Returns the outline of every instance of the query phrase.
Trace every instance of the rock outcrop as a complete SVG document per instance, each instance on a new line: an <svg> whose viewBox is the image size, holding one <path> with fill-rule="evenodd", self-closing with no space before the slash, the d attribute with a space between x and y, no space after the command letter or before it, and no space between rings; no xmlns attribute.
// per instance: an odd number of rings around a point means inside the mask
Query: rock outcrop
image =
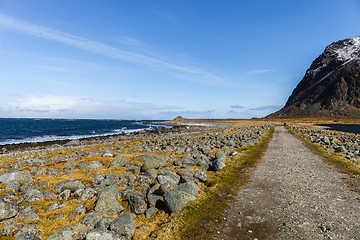
<svg viewBox="0 0 360 240"><path fill-rule="evenodd" d="M307 71L304 77L293 91L284 108L268 116L277 118L292 117L317 117L321 116L326 117L332 116L355 117L360 117L360 37L355 37L342 40L333 43L326 47L324 52L315 60Z"/></svg>

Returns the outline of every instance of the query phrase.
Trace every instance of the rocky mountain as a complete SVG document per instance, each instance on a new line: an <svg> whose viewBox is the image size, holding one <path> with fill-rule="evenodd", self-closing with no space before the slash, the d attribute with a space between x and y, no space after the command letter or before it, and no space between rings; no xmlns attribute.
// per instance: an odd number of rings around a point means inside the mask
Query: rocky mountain
<svg viewBox="0 0 360 240"><path fill-rule="evenodd" d="M277 118L288 117L298 117L335 116L360 117L360 37L349 38L335 42L326 47L324 52L315 60L307 71L304 77L293 91L284 108L268 116Z"/></svg>

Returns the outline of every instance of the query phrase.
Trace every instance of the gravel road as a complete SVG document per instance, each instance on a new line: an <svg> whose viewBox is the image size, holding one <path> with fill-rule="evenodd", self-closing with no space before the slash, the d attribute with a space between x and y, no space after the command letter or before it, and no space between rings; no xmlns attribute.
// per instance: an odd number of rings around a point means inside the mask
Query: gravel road
<svg viewBox="0 0 360 240"><path fill-rule="evenodd" d="M360 239L360 194L350 191L343 180L348 176L337 171L325 163L316 155L306 148L302 142L291 134L283 127L276 127L274 135L264 156L251 176L251 181L245 188L240 191L225 213L224 220L219 226L215 238L220 239L352 239Z"/></svg>

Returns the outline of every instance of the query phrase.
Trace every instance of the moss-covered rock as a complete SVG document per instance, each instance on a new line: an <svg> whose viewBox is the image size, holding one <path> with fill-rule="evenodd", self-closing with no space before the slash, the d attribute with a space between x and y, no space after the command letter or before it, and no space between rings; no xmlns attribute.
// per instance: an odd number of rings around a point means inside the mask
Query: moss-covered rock
<svg viewBox="0 0 360 240"><path fill-rule="evenodd" d="M124 167L128 161L129 161L127 157L123 156L120 156L118 157L113 161L110 163L109 168L112 167Z"/></svg>
<svg viewBox="0 0 360 240"><path fill-rule="evenodd" d="M88 228L86 225L80 223L76 223L76 224L71 225L57 231L47 238L47 240L80 240L84 239L89 229Z"/></svg>
<svg viewBox="0 0 360 240"><path fill-rule="evenodd" d="M156 154L145 154L139 159L144 162L142 166L141 167L141 171L143 171L143 172L149 169L155 169L166 166L167 164L166 158L164 156Z"/></svg>
<svg viewBox="0 0 360 240"><path fill-rule="evenodd" d="M184 207L190 202L196 199L196 197L186 192L181 191L177 190L173 190L164 194L164 200L166 205L170 211L171 212L173 212L178 213L183 210Z"/></svg>

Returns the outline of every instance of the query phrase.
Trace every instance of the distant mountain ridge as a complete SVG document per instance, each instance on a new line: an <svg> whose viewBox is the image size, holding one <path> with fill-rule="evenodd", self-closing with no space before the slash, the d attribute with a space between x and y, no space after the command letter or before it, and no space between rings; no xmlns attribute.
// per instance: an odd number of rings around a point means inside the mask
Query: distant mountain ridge
<svg viewBox="0 0 360 240"><path fill-rule="evenodd" d="M293 91L286 104L282 109L268 116L276 118L293 117L326 117L333 116L360 117L360 37L349 38L335 42L326 47L323 53L317 58L313 62L303 78Z"/></svg>

